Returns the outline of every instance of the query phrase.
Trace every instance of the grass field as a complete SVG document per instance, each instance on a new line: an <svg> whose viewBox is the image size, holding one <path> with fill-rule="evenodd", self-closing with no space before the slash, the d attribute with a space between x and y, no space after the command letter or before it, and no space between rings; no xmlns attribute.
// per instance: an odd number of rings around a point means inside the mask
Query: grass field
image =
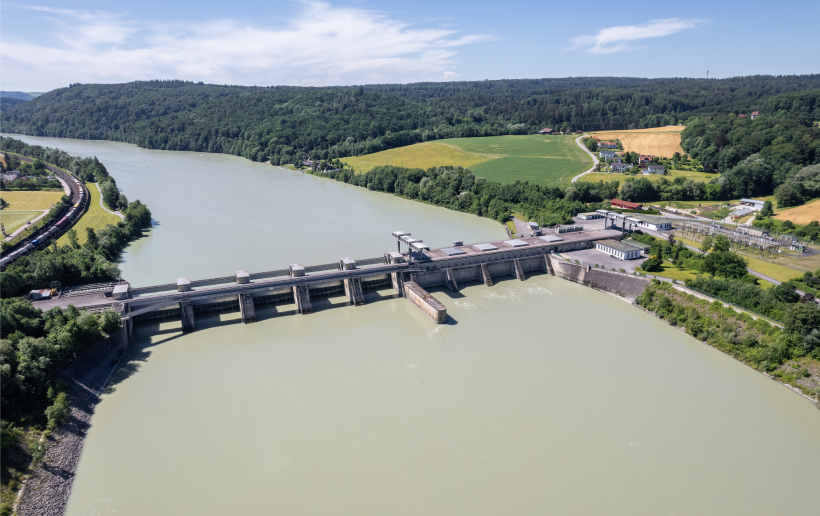
<svg viewBox="0 0 820 516"><path fill-rule="evenodd" d="M589 156L576 145L572 136L551 136L529 135L447 139L428 142L358 157L343 158L342 161L351 165L359 172L363 173L379 165L389 165L424 168L449 165L470 168L476 176L503 183L511 183L517 180L526 180L543 185L569 184L572 177L592 166Z"/></svg>
<svg viewBox="0 0 820 516"><path fill-rule="evenodd" d="M747 261L748 268L781 282L785 282L803 275L802 272L798 270L761 259L752 257L744 253L740 253L743 258ZM684 244L700 249L701 243L685 238L675 236L675 239L680 241ZM765 280L760 280L762 285Z"/></svg>
<svg viewBox="0 0 820 516"><path fill-rule="evenodd" d="M586 181L593 182L602 181L606 182L614 180L618 180L622 183L627 178L631 177L635 178L639 177L643 177L651 181L658 181L663 177L671 181L678 177L684 177L688 179L692 179L696 181L707 182L719 176L718 174L711 174L702 172L679 170L670 170L670 175L667 176L659 174L641 175L628 175L616 173L611 174L603 173L593 173L582 176L578 181ZM697 202L695 202L695 207L697 206Z"/></svg>
<svg viewBox="0 0 820 516"><path fill-rule="evenodd" d="M609 140L620 139L625 151L634 152L641 154L649 154L662 157L671 158L675 152L685 154L680 145L680 134L684 128L680 126L669 126L663 127L634 130L614 131L609 131L590 133L602 140Z"/></svg>
<svg viewBox="0 0 820 516"><path fill-rule="evenodd" d="M425 142L409 146L393 149L363 156L342 158L341 161L353 166L357 173L365 173L377 166L388 165L427 169L431 167L444 166L461 166L466 168L491 159L469 154L454 148L449 147L436 142Z"/></svg>
<svg viewBox="0 0 820 516"><path fill-rule="evenodd" d="M102 229L108 224L116 224L122 220L119 217L109 213L102 209L100 205L100 193L95 186L88 182L88 190L90 194L90 205L88 210L73 227L77 233L78 240L80 244L84 243L87 239L86 227L90 227L96 230ZM57 245L65 245L69 244L67 235L63 234L57 241Z"/></svg>
<svg viewBox="0 0 820 516"><path fill-rule="evenodd" d="M807 224L812 221L820 221L820 198L807 204L793 208L781 209L777 209L774 218L780 220L789 220L794 223L802 225Z"/></svg>
<svg viewBox="0 0 820 516"><path fill-rule="evenodd" d="M6 233L10 234L17 229L25 224L27 220L31 220L42 214L42 211L12 211L5 209L0 212L0 221L4 226Z"/></svg>
<svg viewBox="0 0 820 516"><path fill-rule="evenodd" d="M56 204L65 193L62 191L54 192L32 191L3 191L0 196L4 200L9 203L8 210L46 210L50 208L52 204Z"/></svg>

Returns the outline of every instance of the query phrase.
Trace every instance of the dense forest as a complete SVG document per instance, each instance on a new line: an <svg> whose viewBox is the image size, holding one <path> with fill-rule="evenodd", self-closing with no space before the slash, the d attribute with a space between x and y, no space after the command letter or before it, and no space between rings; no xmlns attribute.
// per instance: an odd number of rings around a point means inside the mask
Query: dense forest
<svg viewBox="0 0 820 516"><path fill-rule="evenodd" d="M4 131L31 135L121 141L149 148L226 153L275 164L291 163L302 157L329 159L364 154L424 141L443 138L532 133L546 126L562 131L642 128L678 123L699 115L710 116L761 109L770 97L820 88L820 75L797 76L754 76L721 80L687 79L587 78L482 81L322 88L221 86L179 81L149 81L110 85L76 85L54 90L1 114Z"/></svg>
<svg viewBox="0 0 820 516"><path fill-rule="evenodd" d="M0 97L0 112L7 111L25 102L25 100L14 98L4 97Z"/></svg>

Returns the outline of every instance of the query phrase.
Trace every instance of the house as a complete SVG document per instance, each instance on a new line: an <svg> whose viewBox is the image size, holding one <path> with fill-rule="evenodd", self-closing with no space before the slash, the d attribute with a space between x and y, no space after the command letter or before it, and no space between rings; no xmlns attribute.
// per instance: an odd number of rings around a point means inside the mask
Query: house
<svg viewBox="0 0 820 516"><path fill-rule="evenodd" d="M653 155L640 155L639 158L639 162L643 164L652 162L652 160L656 157Z"/></svg>
<svg viewBox="0 0 820 516"><path fill-rule="evenodd" d="M651 246L642 242L637 241L630 238L623 241L624 243L640 248L643 254L648 254Z"/></svg>
<svg viewBox="0 0 820 516"><path fill-rule="evenodd" d="M642 209L643 205L642 203L636 203L615 199L614 199L609 202L613 208L628 209Z"/></svg>
<svg viewBox="0 0 820 516"><path fill-rule="evenodd" d="M536 222L528 222L531 231L533 236L539 236L542 234L542 230Z"/></svg>
<svg viewBox="0 0 820 516"><path fill-rule="evenodd" d="M1 175L0 177L1 177L3 181L13 181L19 177L19 172L15 171L10 171L12 172L7 172Z"/></svg>
<svg viewBox="0 0 820 516"><path fill-rule="evenodd" d="M638 247L619 241L609 239L596 242L596 250L600 251L620 260L634 259L640 257L642 250Z"/></svg>
<svg viewBox="0 0 820 516"><path fill-rule="evenodd" d="M656 231L670 230L672 226L668 219L664 217L647 215L635 215L626 219L639 227Z"/></svg>
<svg viewBox="0 0 820 516"><path fill-rule="evenodd" d="M30 291L29 296L32 300L50 299L52 292L50 289L42 289L40 290L34 290Z"/></svg>
<svg viewBox="0 0 820 516"><path fill-rule="evenodd" d="M539 134L546 135L557 134L557 133L554 129L550 128L544 128L537 133Z"/></svg>
<svg viewBox="0 0 820 516"><path fill-rule="evenodd" d="M750 208L754 211L761 211L764 205L764 201L749 199L744 198L740 200L739 204Z"/></svg>
<svg viewBox="0 0 820 516"><path fill-rule="evenodd" d="M732 219L736 219L741 218L754 212L755 210L751 208L741 208L729 214Z"/></svg>
<svg viewBox="0 0 820 516"><path fill-rule="evenodd" d="M738 118L747 118L747 115L745 114L739 114L738 116L737 114Z"/></svg>
<svg viewBox="0 0 820 516"><path fill-rule="evenodd" d="M587 212L585 213L580 213L579 212L578 217L585 220L589 220L594 219L603 218L604 215L598 212Z"/></svg>
<svg viewBox="0 0 820 516"><path fill-rule="evenodd" d="M604 159L607 159L614 158L615 154L615 152L611 150L604 150L599 152L599 156Z"/></svg>
<svg viewBox="0 0 820 516"><path fill-rule="evenodd" d="M666 168L660 165L647 165L646 170L650 173L660 173L660 174L664 173L665 169Z"/></svg>
<svg viewBox="0 0 820 516"><path fill-rule="evenodd" d="M633 166L632 164L622 163L612 163L610 166L612 170L613 171L618 172L622 172L632 168Z"/></svg>
<svg viewBox="0 0 820 516"><path fill-rule="evenodd" d="M614 142L599 142L599 148L612 149L613 149L617 148L617 144Z"/></svg>
<svg viewBox="0 0 820 516"><path fill-rule="evenodd" d="M750 117L753 121L757 116L760 116L760 113L757 111L753 111Z"/></svg>

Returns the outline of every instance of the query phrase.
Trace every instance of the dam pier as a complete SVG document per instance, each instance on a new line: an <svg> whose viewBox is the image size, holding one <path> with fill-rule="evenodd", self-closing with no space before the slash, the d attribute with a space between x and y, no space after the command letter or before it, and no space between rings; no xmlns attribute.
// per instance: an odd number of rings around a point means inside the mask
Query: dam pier
<svg viewBox="0 0 820 516"><path fill-rule="evenodd" d="M292 264L286 269L251 273L246 270L236 270L234 275L196 280L181 276L173 283L135 287L126 282L69 288L55 298L33 303L44 310L57 306L65 309L69 304L90 310L113 309L121 313L129 339L134 322L180 318L183 331L196 331L196 314L239 310L243 324L256 322L256 307L272 304L294 303L298 314L307 315L313 312L312 299L343 294L351 306L365 305L364 291L392 288L396 294L409 300L437 324L447 323L446 306L428 292L427 288L443 286L456 293L464 283L476 281L492 287L494 278L508 276L524 281L528 273L543 272L614 294L632 302L642 291L648 280L571 262L563 253L593 248L596 241L622 238L622 231L607 229L586 230L577 225L578 230L524 238L466 245L457 240L452 247L432 249L421 240L401 230L393 233L399 248L380 257L356 260L346 257L334 263L319 265Z"/></svg>

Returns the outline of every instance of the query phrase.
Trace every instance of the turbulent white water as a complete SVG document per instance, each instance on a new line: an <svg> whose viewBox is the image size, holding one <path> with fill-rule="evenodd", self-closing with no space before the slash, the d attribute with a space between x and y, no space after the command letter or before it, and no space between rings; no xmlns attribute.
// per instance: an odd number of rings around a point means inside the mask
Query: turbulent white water
<svg viewBox="0 0 820 516"><path fill-rule="evenodd" d="M234 313L197 319L197 332L181 335L178 322L142 325L95 413L69 501L68 514L409 514L566 514L637 515L818 514L817 482L820 459L820 412L810 402L734 360L617 299L550 276L533 275L524 282L503 278L494 286L468 285L459 293L432 291L447 307L454 324L438 327L405 299L389 299L389 291L368 294L366 307L348 307L338 298L318 302L312 316L292 315L293 305L259 310L257 323L242 325ZM202 277L231 274L235 269L268 270L295 262L324 264L345 256L364 259L393 249L390 230L410 230L435 247L457 239L480 241L504 236L497 223L231 157L143 150L125 144L22 137L26 141L100 158L130 198L147 202L159 223L148 237L130 246L123 259L124 275L136 285L172 281L178 276Z"/></svg>

